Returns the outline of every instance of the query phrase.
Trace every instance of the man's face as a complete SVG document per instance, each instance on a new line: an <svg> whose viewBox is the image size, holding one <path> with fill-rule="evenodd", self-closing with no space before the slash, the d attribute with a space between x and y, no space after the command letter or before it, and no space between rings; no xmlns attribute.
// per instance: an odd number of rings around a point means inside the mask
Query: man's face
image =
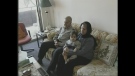
<svg viewBox="0 0 135 76"><path fill-rule="evenodd" d="M76 42L76 35L74 33L71 37L70 35L70 40L74 42L75 40Z"/></svg>
<svg viewBox="0 0 135 76"><path fill-rule="evenodd" d="M65 27L67 28L71 26L71 21L67 19L65 19L64 24Z"/></svg>

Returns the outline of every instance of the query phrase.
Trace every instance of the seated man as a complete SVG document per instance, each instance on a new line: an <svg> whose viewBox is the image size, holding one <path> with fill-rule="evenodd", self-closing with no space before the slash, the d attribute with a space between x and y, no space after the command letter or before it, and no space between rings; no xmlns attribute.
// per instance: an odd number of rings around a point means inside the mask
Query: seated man
<svg viewBox="0 0 135 76"><path fill-rule="evenodd" d="M69 16L68 15L65 19L65 22L63 23L65 23L63 28L62 26L59 32L59 33L54 36L53 41L51 41L45 42L41 44L41 47L38 54L38 61L41 65L42 64L42 60L44 56L50 47L51 48L56 48L55 51L56 51L61 48L62 48L65 43L70 37L70 33L73 29L71 25L72 21L72 18ZM62 53L62 51L58 51L58 55Z"/></svg>

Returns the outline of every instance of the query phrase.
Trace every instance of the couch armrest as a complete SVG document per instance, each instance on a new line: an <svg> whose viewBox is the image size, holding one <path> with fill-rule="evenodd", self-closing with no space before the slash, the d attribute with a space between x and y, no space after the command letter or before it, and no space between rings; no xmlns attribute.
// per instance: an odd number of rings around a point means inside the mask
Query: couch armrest
<svg viewBox="0 0 135 76"><path fill-rule="evenodd" d="M88 64L79 69L78 68L77 75L78 76L117 76L118 71L117 68L110 66L107 65L103 62L99 60L95 59L93 59L92 62L91 62Z"/></svg>

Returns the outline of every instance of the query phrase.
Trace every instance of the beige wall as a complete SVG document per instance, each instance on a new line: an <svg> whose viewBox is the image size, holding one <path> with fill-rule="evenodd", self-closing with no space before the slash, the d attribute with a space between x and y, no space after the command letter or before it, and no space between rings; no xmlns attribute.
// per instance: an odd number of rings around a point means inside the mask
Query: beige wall
<svg viewBox="0 0 135 76"><path fill-rule="evenodd" d="M110 33L114 33L117 34L117 25L118 27L117 22L117 0L50 0L50 2L51 2L53 6L52 5L50 12L52 13L51 17L52 15L51 19L55 19L50 21L52 22L50 22L52 26L56 26L59 27L63 26L64 22L64 18L67 16L71 16L73 19L73 23L79 23L79 24L83 22L84 21L89 21L92 25L92 27L102 30L106 31Z"/></svg>

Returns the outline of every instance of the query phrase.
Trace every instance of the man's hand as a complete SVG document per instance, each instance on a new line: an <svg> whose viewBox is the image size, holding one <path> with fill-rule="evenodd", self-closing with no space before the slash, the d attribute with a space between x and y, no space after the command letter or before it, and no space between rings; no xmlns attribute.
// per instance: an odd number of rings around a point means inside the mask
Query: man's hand
<svg viewBox="0 0 135 76"><path fill-rule="evenodd" d="M56 40L54 40L54 44L57 48L59 46L59 42Z"/></svg>
<svg viewBox="0 0 135 76"><path fill-rule="evenodd" d="M56 48L60 45L57 43L53 44L57 47Z"/></svg>

